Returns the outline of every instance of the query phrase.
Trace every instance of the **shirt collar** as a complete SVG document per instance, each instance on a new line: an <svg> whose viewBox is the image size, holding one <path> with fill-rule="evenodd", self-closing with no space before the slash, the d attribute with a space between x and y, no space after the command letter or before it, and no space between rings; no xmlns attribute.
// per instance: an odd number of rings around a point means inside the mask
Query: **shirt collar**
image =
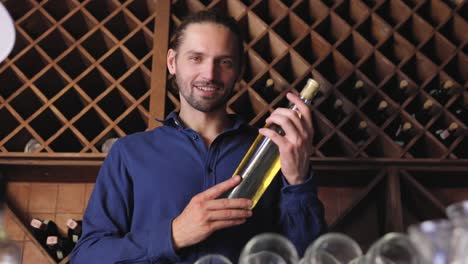
<svg viewBox="0 0 468 264"><path fill-rule="evenodd" d="M181 121L179 117L179 113L174 111L173 111L164 119L155 119L161 123L166 126L170 126L179 129L186 129ZM240 115L236 114L228 114L229 118L231 118L234 122L232 127L227 129L226 131L234 130L239 128L244 125L248 124Z"/></svg>

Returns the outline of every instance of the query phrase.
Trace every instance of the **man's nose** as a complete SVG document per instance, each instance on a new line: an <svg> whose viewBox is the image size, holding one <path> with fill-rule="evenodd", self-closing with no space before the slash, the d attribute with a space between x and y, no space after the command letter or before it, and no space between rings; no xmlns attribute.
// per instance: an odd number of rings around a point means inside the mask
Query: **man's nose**
<svg viewBox="0 0 468 264"><path fill-rule="evenodd" d="M212 80L215 79L217 69L216 64L214 61L206 61L206 63L204 65L202 72L202 77L208 80Z"/></svg>

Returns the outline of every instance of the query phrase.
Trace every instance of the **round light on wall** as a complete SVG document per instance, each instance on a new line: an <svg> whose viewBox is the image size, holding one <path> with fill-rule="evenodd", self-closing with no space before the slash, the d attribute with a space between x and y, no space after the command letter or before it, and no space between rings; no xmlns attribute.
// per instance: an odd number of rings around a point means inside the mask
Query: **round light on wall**
<svg viewBox="0 0 468 264"><path fill-rule="evenodd" d="M10 15L4 5L0 1L0 36L2 36L0 39L0 62L2 62L10 53L13 49L16 35L15 34L14 23Z"/></svg>

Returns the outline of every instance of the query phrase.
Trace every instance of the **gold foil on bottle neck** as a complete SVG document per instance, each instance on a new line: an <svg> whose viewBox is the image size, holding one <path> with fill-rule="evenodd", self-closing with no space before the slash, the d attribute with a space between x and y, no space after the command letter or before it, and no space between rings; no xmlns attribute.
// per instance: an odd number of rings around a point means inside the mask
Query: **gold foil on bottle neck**
<svg viewBox="0 0 468 264"><path fill-rule="evenodd" d="M311 100L317 93L319 89L319 83L314 80L310 78L309 78L306 84L300 94L300 97L304 99Z"/></svg>

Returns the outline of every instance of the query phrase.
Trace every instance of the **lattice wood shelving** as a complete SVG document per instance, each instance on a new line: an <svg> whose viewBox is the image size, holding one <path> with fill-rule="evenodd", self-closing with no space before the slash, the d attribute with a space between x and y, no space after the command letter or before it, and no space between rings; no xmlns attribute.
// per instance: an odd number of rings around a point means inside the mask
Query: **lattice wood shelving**
<svg viewBox="0 0 468 264"><path fill-rule="evenodd" d="M154 12L155 4L150 1L131 1L122 3L117 1L43 1L39 3L32 1L6 1L6 5L16 21L17 43L13 52L2 65L0 78L2 83L0 115L7 125L2 130L0 146L2 154L9 153L22 152L29 139L34 138L43 146L36 151L42 153L99 153L104 140L111 137L119 137L146 129L149 117L149 94L152 60L153 34L155 18Z"/></svg>
<svg viewBox="0 0 468 264"><path fill-rule="evenodd" d="M282 0L251 1L243 0L210 1L196 0L163 1L139 0L65 0L6 0L5 4L16 21L17 41L14 51L0 66L0 168L15 181L93 181L104 154L100 153L101 144L107 139L155 127L154 117L160 118L179 107L178 95L174 91L165 70L165 55L169 32L189 13L208 8L234 16L244 32L244 47L247 59L245 73L228 105L228 110L243 115L251 124L261 126L273 109L286 103L285 94L292 89L300 90L310 76L321 84L322 90L312 107L315 129L313 160L316 168L320 194L327 209L327 220L333 230L350 233L365 247L387 231L404 231L409 224L427 218L444 216L443 207L456 200L468 199L468 114L458 114L458 110L468 104L468 24L466 20L468 5L466 1L448 0L310 0L304 1ZM405 144L396 144L394 137L399 125L408 121L413 127ZM435 131L446 128L453 122L458 125L454 138L446 144ZM429 98L434 104L427 120L417 120L412 117ZM454 83L452 90L445 99L430 92L447 81ZM366 121L368 137L358 145L355 131L360 121ZM43 146L34 153L22 153L26 142L33 137ZM333 105L339 98L343 104L344 119L335 119ZM358 79L364 83L362 97L359 101L352 89ZM377 106L384 99L388 105L383 117L376 115ZM408 82L407 92L398 94L398 85L403 80ZM274 89L265 89L266 79L274 79Z"/></svg>

